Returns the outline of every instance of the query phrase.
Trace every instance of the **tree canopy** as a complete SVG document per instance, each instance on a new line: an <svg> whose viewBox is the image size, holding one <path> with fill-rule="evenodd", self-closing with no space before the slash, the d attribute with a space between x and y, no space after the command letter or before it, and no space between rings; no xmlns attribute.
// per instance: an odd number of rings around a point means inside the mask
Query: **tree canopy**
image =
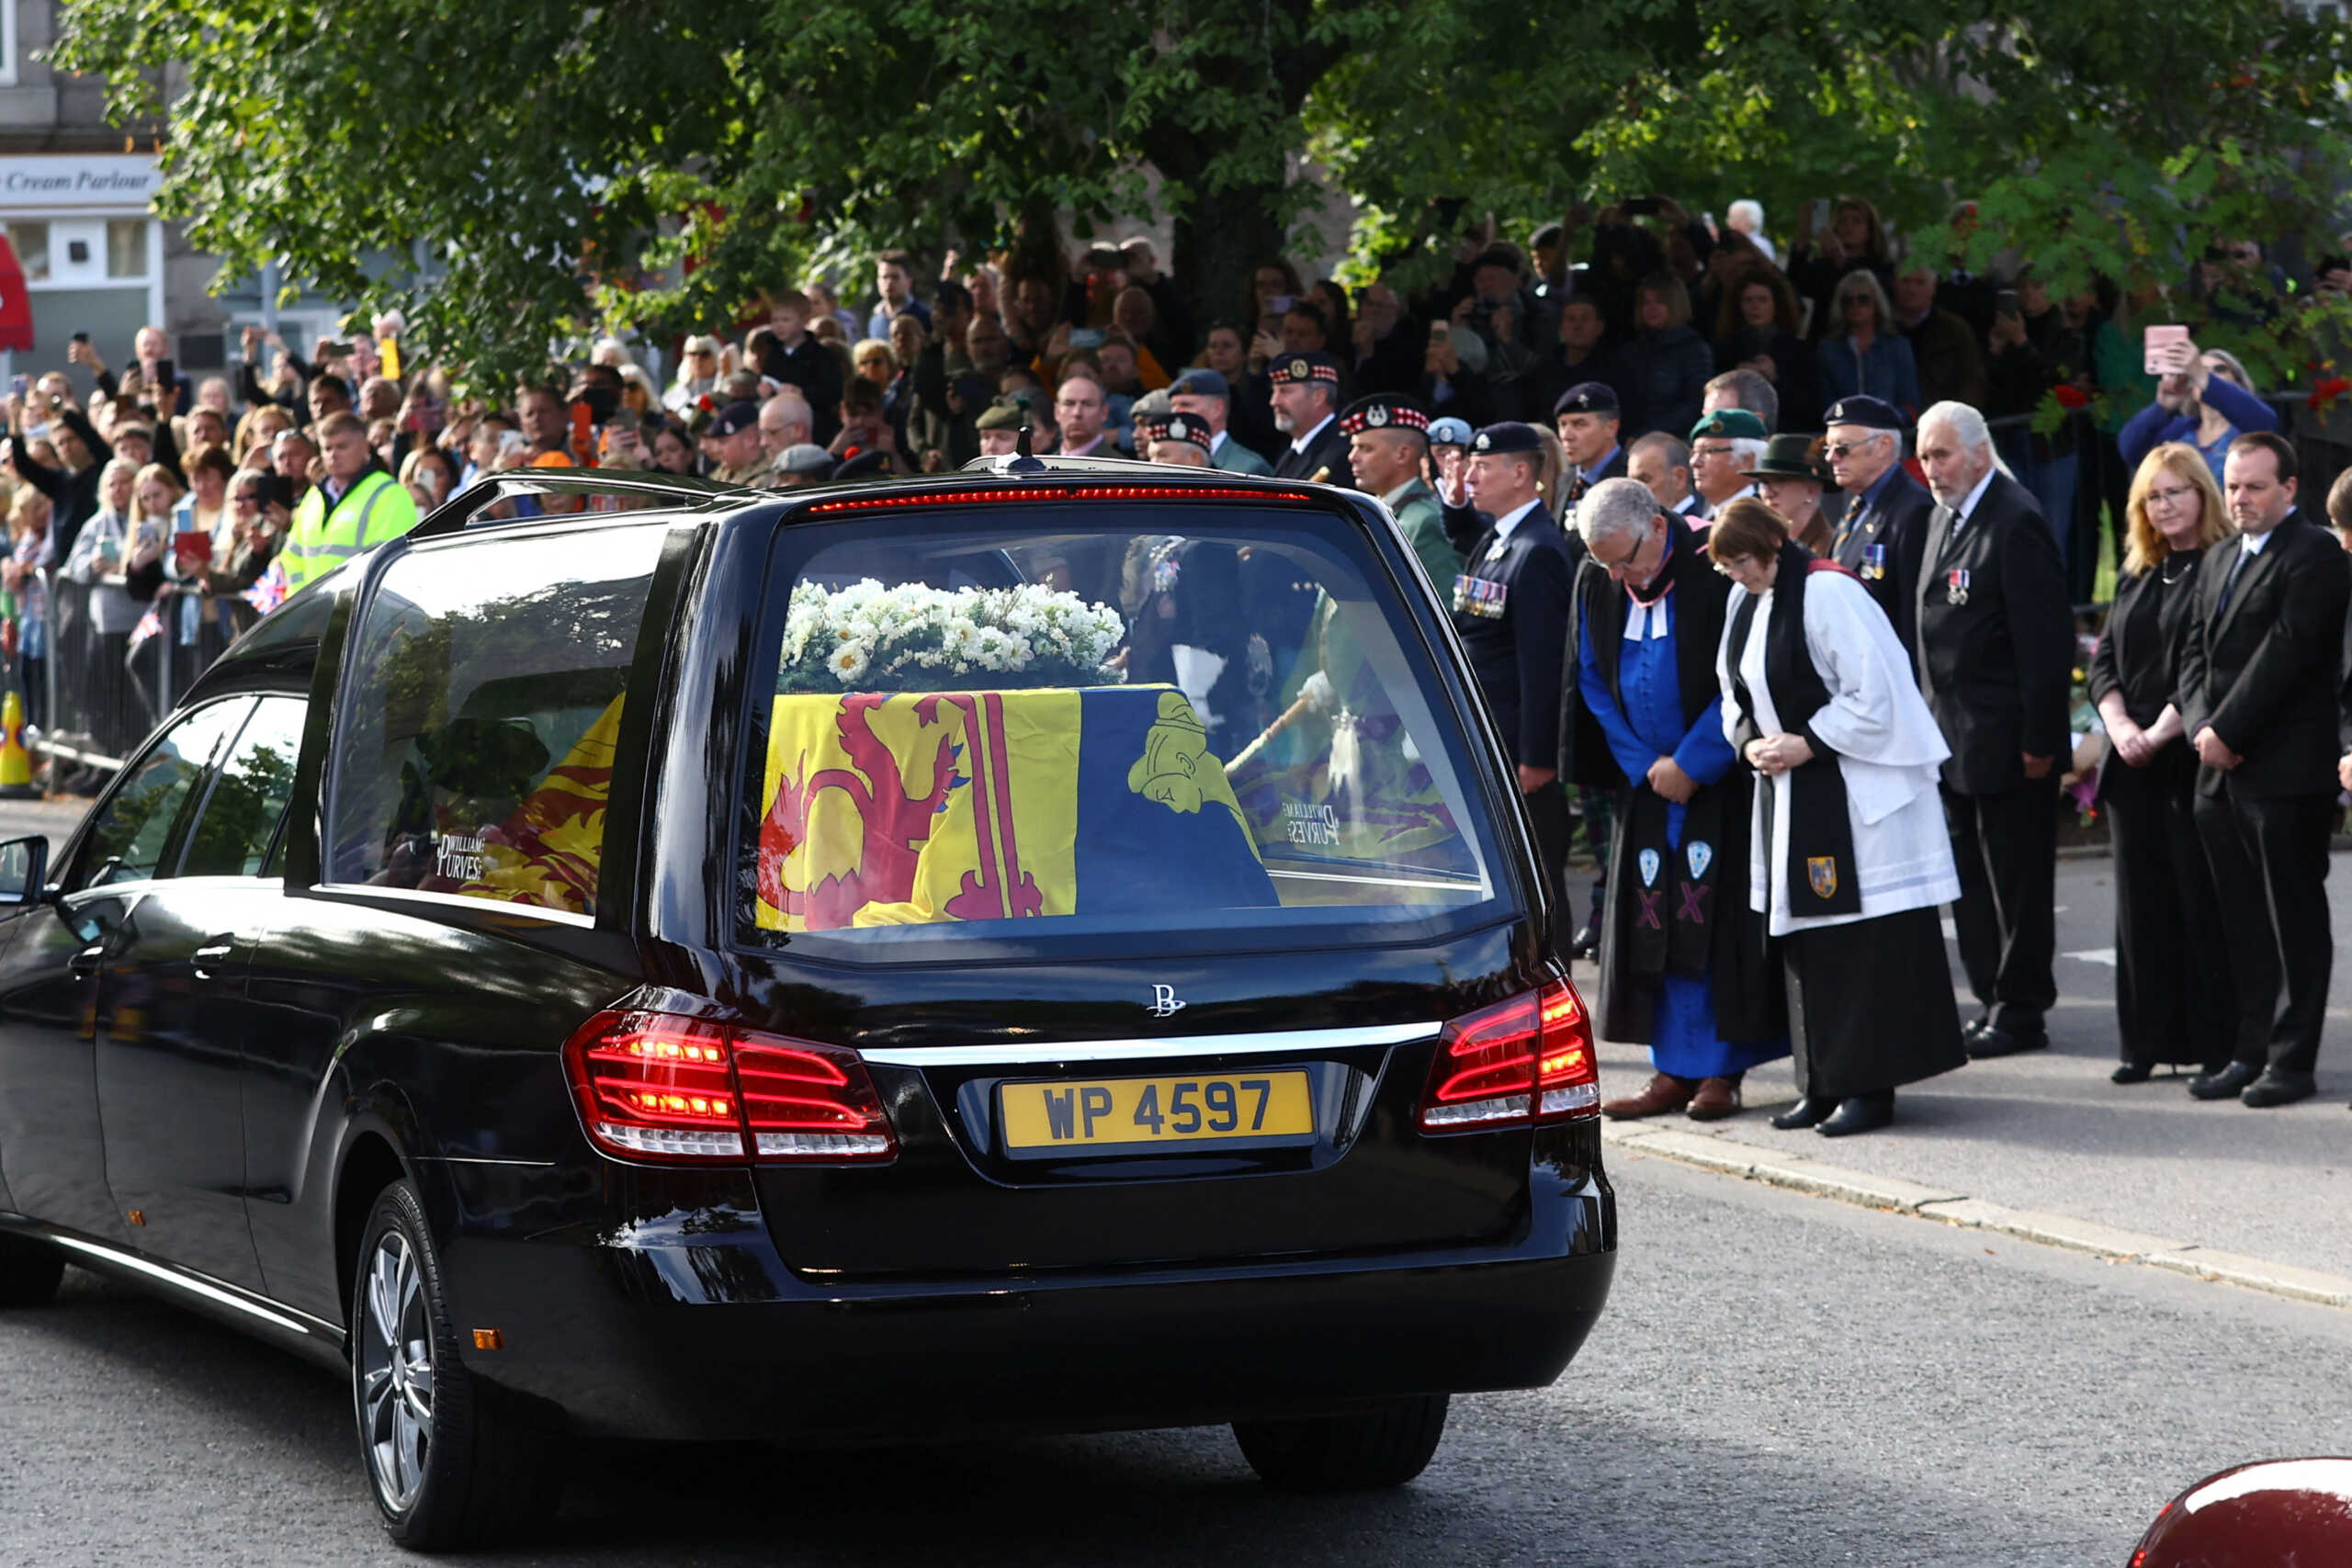
<svg viewBox="0 0 2352 1568"><path fill-rule="evenodd" d="M166 116L163 207L235 276L274 261L328 294L390 302L415 279L370 274L369 254L430 257L435 286L402 300L424 337L499 370L541 359L548 343L601 318L663 333L734 320L761 289L884 244L1040 253L1065 220L1080 234L1158 209L1176 225L1171 269L1210 315L1241 297L1252 263L1277 251L1324 190L1300 175L1307 158L1356 206L1355 271L1443 268L1463 212L1500 214L1521 231L1584 199L1663 190L1695 210L1759 197L1781 231L1818 196L1864 194L1904 232L1981 260L2004 245L2022 249L2062 288L2097 273L2127 284L2177 280L2211 236L2242 234L2326 248L2352 129L2345 18L2277 0L2023 0L1956 6L1935 0L1601 0L1566 10L1528 0L990 0L720 4L720 0L379 0L364 8L277 0L65 0L57 62L108 79L119 116ZM1977 203L1973 230L1942 227L1961 197Z"/></svg>

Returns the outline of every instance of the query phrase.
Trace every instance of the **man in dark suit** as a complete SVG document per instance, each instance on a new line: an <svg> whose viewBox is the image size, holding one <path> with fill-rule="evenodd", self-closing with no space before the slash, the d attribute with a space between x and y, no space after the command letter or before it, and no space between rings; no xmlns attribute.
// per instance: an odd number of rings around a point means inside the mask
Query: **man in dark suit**
<svg viewBox="0 0 2352 1568"><path fill-rule="evenodd" d="M1269 367L1270 396L1277 427L1291 442L1275 465L1275 477L1310 480L1354 489L1355 482L1349 458L1349 440L1337 423L1340 369L1337 360L1320 352L1302 352L1279 355Z"/></svg>
<svg viewBox="0 0 2352 1568"><path fill-rule="evenodd" d="M2352 567L2335 539L2296 510L2296 456L2290 443L2267 432L2241 435L2230 446L2224 472L2229 508L2240 536L2212 547L2199 574L2196 611L2181 656L2178 702L2199 763L2193 818L2214 875L2239 1009L2233 1058L2225 1067L2190 1079L2189 1091L2200 1100L2235 1097L2254 1108L2287 1104L2311 1096L2334 954L2325 887L2337 782L2338 699L2347 603L2352 603Z"/></svg>
<svg viewBox="0 0 2352 1568"><path fill-rule="evenodd" d="M1854 396L1838 400L1826 412L1824 453L1838 488L1850 499L1833 537L1832 555L1838 563L1855 572L1887 615L1906 651L1917 657L1917 614L1922 558L1935 504L1933 497L1902 467L1904 418L1891 404L1871 396Z"/></svg>
<svg viewBox="0 0 2352 1568"><path fill-rule="evenodd" d="M1571 916L1564 876L1570 820L1555 769L1573 565L1562 530L1543 504L1537 487L1544 455L1534 427L1512 422L1480 430L1471 443L1465 482L1472 505L1493 519L1476 542L1452 588L1453 621L1518 774L1554 911L1555 944L1566 961Z"/></svg>
<svg viewBox="0 0 2352 1568"><path fill-rule="evenodd" d="M1924 545L1915 610L1921 689L1953 753L1943 768L1943 792L1962 894L1953 912L1962 963L1984 1014L1963 1032L1972 1057L2000 1056L2047 1045L2045 1013L2054 1001L2054 858L2058 760L2067 753L2074 622L2054 539L2030 491L1998 469L1983 416L1965 404L1941 403L1921 415L1918 454L1936 502Z"/></svg>

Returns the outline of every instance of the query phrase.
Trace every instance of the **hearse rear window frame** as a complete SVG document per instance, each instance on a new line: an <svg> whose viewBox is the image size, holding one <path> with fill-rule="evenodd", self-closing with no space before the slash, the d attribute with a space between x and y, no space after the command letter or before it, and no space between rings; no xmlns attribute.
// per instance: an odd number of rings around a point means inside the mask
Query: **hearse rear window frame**
<svg viewBox="0 0 2352 1568"><path fill-rule="evenodd" d="M834 509L820 497L775 519L767 548L736 720L739 739L726 850L731 882L719 912L734 951L870 967L1134 957L1141 940L1158 955L1423 945L1524 918L1526 891L1503 849L1499 818L1506 810L1475 755L1485 744L1473 716L1462 709L1476 698L1450 669L1452 656L1412 606L1427 595L1417 582L1403 582L1358 515L1341 506L1268 493L1263 499L1141 500L1035 499L933 502L914 493L890 504L880 498ZM1326 919L1310 906L1289 906L1291 919L1243 925L1228 910L1197 924L1083 931L1012 920L795 932L763 929L757 919L758 839L763 817L764 766L791 590L823 552L883 526L904 526L920 517L927 533L1003 528L1009 536L1116 530L1133 514L1136 533L1184 532L1171 525L1194 507L1215 510L1190 533L1242 534L1301 533L1346 563L1376 597L1408 665L1416 694L1441 735L1451 725L1450 760L1460 801L1473 819L1463 829L1485 887L1481 897L1419 916L1376 920L1345 918L1356 906L1332 906ZM1073 509L1066 525L1056 527L1057 508Z"/></svg>

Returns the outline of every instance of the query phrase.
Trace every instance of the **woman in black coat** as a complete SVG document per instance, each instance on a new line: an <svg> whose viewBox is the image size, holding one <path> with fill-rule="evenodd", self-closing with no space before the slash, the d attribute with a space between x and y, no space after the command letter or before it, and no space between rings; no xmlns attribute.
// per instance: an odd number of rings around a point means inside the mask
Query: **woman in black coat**
<svg viewBox="0 0 2352 1568"><path fill-rule="evenodd" d="M2210 1073L2227 1062L2236 1032L2231 985L2214 886L2190 816L2197 767L2174 699L2181 646L2194 615L2197 574L2206 547L2233 541L2234 534L2209 467L2194 447L2173 442L2150 452L2133 479L2127 504L2129 547L2106 626L2089 671L2088 686L2109 736L2109 752L2099 773L2098 797L2108 812L2115 886L2118 1008L2121 1062L2111 1077L2118 1085L2146 1081L2156 1066L2192 1064Z"/></svg>
<svg viewBox="0 0 2352 1568"><path fill-rule="evenodd" d="M1623 352L1634 408L1623 430L1625 438L1661 430L1684 440L1700 417L1705 384L1713 375L1713 355L1705 339L1690 326L1690 302L1684 284L1669 273L1661 271L1645 277L1638 288L1635 312L1637 334Z"/></svg>
<svg viewBox="0 0 2352 1568"><path fill-rule="evenodd" d="M1797 336L1801 310L1793 288L1786 276L1758 258L1730 277L1724 288L1713 323L1715 365L1719 372L1743 367L1756 370L1772 383L1779 397L1779 430L1809 433L1819 428L1822 407L1815 373L1816 354Z"/></svg>

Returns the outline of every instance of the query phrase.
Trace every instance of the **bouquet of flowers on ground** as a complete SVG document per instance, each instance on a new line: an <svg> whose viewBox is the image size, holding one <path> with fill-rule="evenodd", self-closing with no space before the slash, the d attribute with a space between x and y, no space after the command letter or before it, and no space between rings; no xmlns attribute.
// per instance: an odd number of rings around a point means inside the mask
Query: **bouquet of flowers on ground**
<svg viewBox="0 0 2352 1568"><path fill-rule="evenodd" d="M777 688L782 693L933 691L977 684L1001 689L1114 684L1124 677L1105 665L1125 636L1125 623L1115 609L1042 587L943 590L913 582L890 588L868 578L835 592L809 582L796 586L790 601Z"/></svg>

